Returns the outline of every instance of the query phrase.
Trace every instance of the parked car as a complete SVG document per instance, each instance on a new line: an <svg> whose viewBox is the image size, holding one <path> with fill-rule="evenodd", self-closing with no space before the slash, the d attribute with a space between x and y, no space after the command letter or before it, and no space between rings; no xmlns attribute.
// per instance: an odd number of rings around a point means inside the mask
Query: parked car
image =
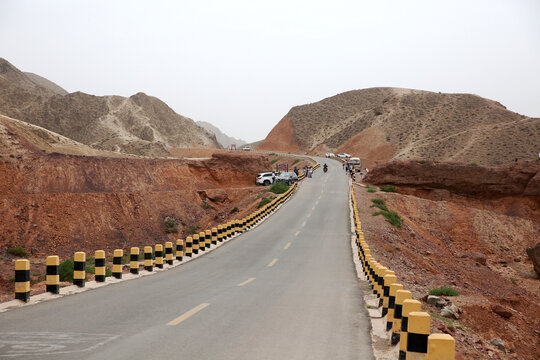
<svg viewBox="0 0 540 360"><path fill-rule="evenodd" d="M263 173L259 173L256 178L256 184L258 185L262 185L267 186L271 184L275 181L276 176L277 175L272 172L267 172Z"/></svg>
<svg viewBox="0 0 540 360"><path fill-rule="evenodd" d="M346 153L341 153L336 155L339 157L342 158L351 158L351 155L350 155Z"/></svg>
<svg viewBox="0 0 540 360"><path fill-rule="evenodd" d="M286 183L290 186L291 185L298 180L298 176L293 172L283 172L275 178L275 182L282 182Z"/></svg>
<svg viewBox="0 0 540 360"><path fill-rule="evenodd" d="M251 151L251 147L247 145L243 147L242 150L245 151Z"/></svg>
<svg viewBox="0 0 540 360"><path fill-rule="evenodd" d="M335 154L331 153L326 153L326 157L328 158L335 157Z"/></svg>
<svg viewBox="0 0 540 360"><path fill-rule="evenodd" d="M353 158L350 158L349 163L352 165L356 165L361 166L361 162L360 158L355 157L351 157Z"/></svg>

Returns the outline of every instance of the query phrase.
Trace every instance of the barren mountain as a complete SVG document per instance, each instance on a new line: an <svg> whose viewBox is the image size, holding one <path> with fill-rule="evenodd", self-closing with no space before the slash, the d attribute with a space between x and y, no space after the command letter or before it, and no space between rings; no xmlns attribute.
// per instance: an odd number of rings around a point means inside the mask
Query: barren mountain
<svg viewBox="0 0 540 360"><path fill-rule="evenodd" d="M369 160L384 161L391 159L421 158L443 161L458 161L488 165L499 165L515 160L535 159L540 141L540 119L528 117L509 111L500 103L471 94L445 94L416 90L393 88L371 88L342 93L315 103L294 107L289 112L273 129L257 149L312 153L337 152L344 151Z"/></svg>
<svg viewBox="0 0 540 360"><path fill-rule="evenodd" d="M215 134L218 142L223 148L227 148L234 143L237 147L243 146L242 145L246 144L246 141L232 137L228 136L215 126L207 122L201 121L196 121L197 125Z"/></svg>
<svg viewBox="0 0 540 360"><path fill-rule="evenodd" d="M45 81L34 80L3 59L0 59L0 113L47 129L97 149L149 156L169 156L169 148L196 147L215 148L219 147L214 135L196 125L194 121L176 113L162 101L140 92L128 98L117 96L95 96L79 92L58 96L58 90Z"/></svg>
<svg viewBox="0 0 540 360"><path fill-rule="evenodd" d="M67 91L55 83L51 81L36 74L28 72L24 72L25 75L33 82L37 85L38 85L49 90L54 93L58 95L67 95L68 93Z"/></svg>

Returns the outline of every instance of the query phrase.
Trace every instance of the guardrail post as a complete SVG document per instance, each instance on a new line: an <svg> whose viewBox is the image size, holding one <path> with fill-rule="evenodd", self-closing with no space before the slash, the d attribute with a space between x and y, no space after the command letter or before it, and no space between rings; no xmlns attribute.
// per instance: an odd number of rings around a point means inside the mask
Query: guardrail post
<svg viewBox="0 0 540 360"><path fill-rule="evenodd" d="M55 255L46 257L46 291L55 294L59 294L59 257Z"/></svg>
<svg viewBox="0 0 540 360"><path fill-rule="evenodd" d="M422 360L427 359L428 342L428 338L430 331L430 315L425 312L410 312L408 318L408 326L407 345L406 360Z"/></svg>
<svg viewBox="0 0 540 360"><path fill-rule="evenodd" d="M79 287L84 287L85 285L86 271L85 273L86 261L86 257L84 252L76 252L74 255L74 265L73 284L78 286Z"/></svg>
<svg viewBox="0 0 540 360"><path fill-rule="evenodd" d="M205 243L207 248L210 248L211 246L211 241L212 237L211 230L206 230L205 233Z"/></svg>
<svg viewBox="0 0 540 360"><path fill-rule="evenodd" d="M199 235L197 234L193 234L192 237L192 243L193 241L192 250L193 254L198 254L200 245L199 242Z"/></svg>
<svg viewBox="0 0 540 360"><path fill-rule="evenodd" d="M193 245L193 240L191 236L188 236L186 239L186 243L185 252L187 257L192 257Z"/></svg>
<svg viewBox="0 0 540 360"><path fill-rule="evenodd" d="M138 247L131 247L130 252L130 273L135 274L139 274L139 257L140 251Z"/></svg>
<svg viewBox="0 0 540 360"><path fill-rule="evenodd" d="M169 265L173 265L173 246L172 242L166 242L165 245L165 259L167 264Z"/></svg>
<svg viewBox="0 0 540 360"><path fill-rule="evenodd" d="M217 228L212 228L211 231L211 242L213 245L217 245L217 240L218 232Z"/></svg>
<svg viewBox="0 0 540 360"><path fill-rule="evenodd" d="M391 284L396 283L397 279L394 273L389 273L388 274L384 276L383 281L384 281L383 294L384 298L383 299L383 307L382 316L384 317L388 312L389 301L390 293L390 288Z"/></svg>
<svg viewBox="0 0 540 360"><path fill-rule="evenodd" d="M205 251L207 246L206 245L206 241L205 232L200 232L199 235L199 247L201 251Z"/></svg>
<svg viewBox="0 0 540 360"><path fill-rule="evenodd" d="M393 318L395 307L396 292L403 289L403 285L394 283L390 285L389 296L388 304L387 325L386 330L388 331L392 329L393 322Z"/></svg>
<svg viewBox="0 0 540 360"><path fill-rule="evenodd" d="M156 244L155 247L155 266L158 268L163 269L163 245L159 244Z"/></svg>
<svg viewBox="0 0 540 360"><path fill-rule="evenodd" d="M428 345L427 360L455 360L455 340L451 335L447 334L431 334L428 338Z"/></svg>
<svg viewBox="0 0 540 360"><path fill-rule="evenodd" d="M123 254L123 250L121 249L115 249L113 253L113 263L112 274L114 278L121 279L122 277L122 270L123 264L122 266Z"/></svg>
<svg viewBox="0 0 540 360"><path fill-rule="evenodd" d="M144 249L144 269L147 271L152 272L153 270L152 248L151 246L145 246Z"/></svg>
<svg viewBox="0 0 540 360"><path fill-rule="evenodd" d="M396 345L400 340L401 325L403 310L403 304L404 300L408 299L412 299L412 292L405 290L396 290L396 302L394 312L394 317L392 329L391 342L392 345Z"/></svg>
<svg viewBox="0 0 540 360"><path fill-rule="evenodd" d="M97 250L94 257L95 279L96 282L105 282L106 274L106 260L105 251L101 250Z"/></svg>
<svg viewBox="0 0 540 360"><path fill-rule="evenodd" d="M231 222L227 222L226 227L226 232L227 238L230 238L231 236Z"/></svg>
<svg viewBox="0 0 540 360"><path fill-rule="evenodd" d="M411 312L421 312L421 303L417 300L409 299L403 300L402 317L401 324L400 341L399 360L406 360L407 341L408 325L408 317Z"/></svg>
<svg viewBox="0 0 540 360"><path fill-rule="evenodd" d="M15 261L15 299L21 300L25 302L28 302L30 298L30 264L29 260L25 259L19 259Z"/></svg>
<svg viewBox="0 0 540 360"><path fill-rule="evenodd" d="M224 241L223 240L223 229L222 225L218 225L217 228L217 240L220 242Z"/></svg>
<svg viewBox="0 0 540 360"><path fill-rule="evenodd" d="M176 244L176 260L178 261L182 261L183 255L183 240L181 239L177 239Z"/></svg>

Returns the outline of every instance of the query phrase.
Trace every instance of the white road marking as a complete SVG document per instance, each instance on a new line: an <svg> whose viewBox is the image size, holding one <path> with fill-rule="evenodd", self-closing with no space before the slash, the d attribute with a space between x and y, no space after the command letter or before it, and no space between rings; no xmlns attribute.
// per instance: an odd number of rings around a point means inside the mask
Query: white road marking
<svg viewBox="0 0 540 360"><path fill-rule="evenodd" d="M295 236L298 236L300 232L301 231L297 231L295 234Z"/></svg>
<svg viewBox="0 0 540 360"><path fill-rule="evenodd" d="M302 225L302 227L305 227L306 223L306 221L304 221Z"/></svg>
<svg viewBox="0 0 540 360"><path fill-rule="evenodd" d="M271 267L279 260L276 258L275 258L266 266Z"/></svg>
<svg viewBox="0 0 540 360"><path fill-rule="evenodd" d="M291 246L291 242L288 242L285 246L284 248L285 250L289 248Z"/></svg>
<svg viewBox="0 0 540 360"><path fill-rule="evenodd" d="M243 282L238 284L237 286L243 286L255 280L257 278L253 277L251 278L250 278Z"/></svg>
<svg viewBox="0 0 540 360"><path fill-rule="evenodd" d="M194 315L205 308L211 304L208 303L203 303L192 309L178 317L168 323L167 324L167 325L172 326L177 325Z"/></svg>

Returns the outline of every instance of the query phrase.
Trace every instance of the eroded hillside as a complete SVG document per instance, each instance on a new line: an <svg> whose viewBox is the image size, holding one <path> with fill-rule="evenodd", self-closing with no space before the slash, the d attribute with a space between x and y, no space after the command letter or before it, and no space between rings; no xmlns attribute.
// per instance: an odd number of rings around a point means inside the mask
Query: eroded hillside
<svg viewBox="0 0 540 360"><path fill-rule="evenodd" d="M393 159L421 158L443 161L458 161L488 165L501 165L514 160L535 159L540 138L540 119L527 117L507 110L504 106L494 101L468 94L445 94L416 90L392 88L371 88L346 92L314 103L295 107L280 121L261 144L258 149L311 153L338 152L344 151L369 160L382 161Z"/></svg>

